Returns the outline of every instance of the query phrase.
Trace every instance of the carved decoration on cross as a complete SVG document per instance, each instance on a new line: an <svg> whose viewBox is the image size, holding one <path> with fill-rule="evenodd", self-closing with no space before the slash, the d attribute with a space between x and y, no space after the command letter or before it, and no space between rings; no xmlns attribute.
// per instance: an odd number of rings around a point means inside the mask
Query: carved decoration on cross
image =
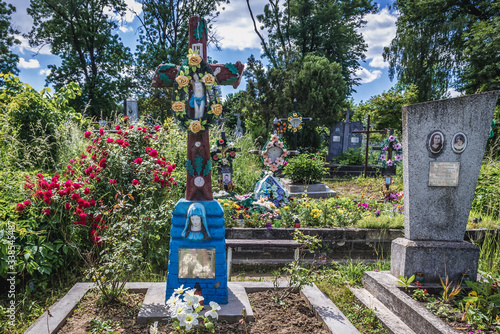
<svg viewBox="0 0 500 334"><path fill-rule="evenodd" d="M187 157L187 170L186 201L204 201L213 200L211 181L211 163L209 137L209 127L221 113L222 109L216 93L212 87L216 85L231 85L236 89L241 81L244 66L241 62L221 64L207 64L207 29L205 21L198 17L191 17L189 21L189 47L190 51L185 60L180 65L170 64L162 64L157 67L152 84L153 88L162 88L173 87L173 99L172 108L180 126L188 130Z"/></svg>

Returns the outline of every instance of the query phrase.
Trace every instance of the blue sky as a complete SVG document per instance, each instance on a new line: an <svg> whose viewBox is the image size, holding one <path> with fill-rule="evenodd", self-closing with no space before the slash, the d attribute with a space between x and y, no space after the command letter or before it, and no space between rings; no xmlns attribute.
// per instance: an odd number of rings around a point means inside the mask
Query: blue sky
<svg viewBox="0 0 500 334"><path fill-rule="evenodd" d="M368 45L367 58L356 74L361 80L361 85L356 88L357 92L353 94L354 101L358 103L391 88L396 83L390 81L387 74L388 64L383 61L382 55L383 47L388 45L395 35L396 29L397 12L388 8L392 0L379 0L379 10L377 14L371 14L364 18L368 22L361 31ZM208 53L211 57L221 63L240 61L244 64L252 53L258 59L262 53L259 40L253 29L253 25L247 9L246 0L233 0L230 4L226 5L214 26L221 40L222 51L216 51L209 48ZM17 36L23 43L13 48L13 52L19 55L20 59L18 66L20 70L20 79L38 90L43 89L47 72L47 65L52 64L60 65L60 61L58 57L51 54L49 45L45 46L39 50L33 50L23 36ZM8 3L12 3L18 11L12 16L12 25L23 34L30 31L32 24L32 18L26 13L26 9L29 5L29 0L4 0ZM128 13L122 22L118 32L124 43L134 51L138 40L137 29L139 23L134 14ZM262 13L267 0L252 0L251 5L255 16ZM137 12L141 13L141 5L134 0L126 0L127 4ZM230 87L223 87L223 95L237 91ZM244 89L246 83L242 82L238 89Z"/></svg>

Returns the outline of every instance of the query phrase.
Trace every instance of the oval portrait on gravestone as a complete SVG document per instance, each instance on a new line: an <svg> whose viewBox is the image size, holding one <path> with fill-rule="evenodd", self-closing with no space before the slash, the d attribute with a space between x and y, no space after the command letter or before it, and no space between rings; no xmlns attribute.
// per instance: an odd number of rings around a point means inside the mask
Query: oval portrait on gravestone
<svg viewBox="0 0 500 334"><path fill-rule="evenodd" d="M440 131L435 131L433 132L432 132L429 138L429 149L432 153L436 154L441 152L443 148L444 144L444 134Z"/></svg>
<svg viewBox="0 0 500 334"><path fill-rule="evenodd" d="M272 163L276 162L276 161L283 153L283 149L279 147L271 147L270 149L269 147L267 154Z"/></svg>
<svg viewBox="0 0 500 334"><path fill-rule="evenodd" d="M460 132L458 132L453 136L452 145L452 149L454 152L459 154L463 152L465 149L467 145L467 137L464 133Z"/></svg>

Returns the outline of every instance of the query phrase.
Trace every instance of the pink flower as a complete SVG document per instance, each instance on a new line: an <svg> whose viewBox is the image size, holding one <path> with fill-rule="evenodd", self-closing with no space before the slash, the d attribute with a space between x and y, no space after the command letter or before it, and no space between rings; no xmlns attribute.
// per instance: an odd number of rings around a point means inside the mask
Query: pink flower
<svg viewBox="0 0 500 334"><path fill-rule="evenodd" d="M65 208L66 210L70 210L71 208L71 204L67 202L66 204L65 202Z"/></svg>
<svg viewBox="0 0 500 334"><path fill-rule="evenodd" d="M110 137L108 137L106 141L109 143L113 143L115 141Z"/></svg>
<svg viewBox="0 0 500 334"><path fill-rule="evenodd" d="M106 166L106 159L104 158L103 157L100 161L99 165L101 168L105 168Z"/></svg>
<svg viewBox="0 0 500 334"><path fill-rule="evenodd" d="M85 138L90 138L91 134L91 133L92 132L88 131L84 133Z"/></svg>
<svg viewBox="0 0 500 334"><path fill-rule="evenodd" d="M87 214L82 212L82 213L79 214L80 218L83 220L85 220L87 218Z"/></svg>
<svg viewBox="0 0 500 334"><path fill-rule="evenodd" d="M132 185L138 185L140 182L136 179L135 178L132 182Z"/></svg>
<svg viewBox="0 0 500 334"><path fill-rule="evenodd" d="M115 179L110 179L109 182L111 184L116 184L117 182L117 180Z"/></svg>
<svg viewBox="0 0 500 334"><path fill-rule="evenodd" d="M89 177L91 178L89 179L91 179L95 178L95 174L93 173L91 173Z"/></svg>
<svg viewBox="0 0 500 334"><path fill-rule="evenodd" d="M116 130L120 130L120 125L116 125Z"/></svg>
<svg viewBox="0 0 500 334"><path fill-rule="evenodd" d="M78 189L82 186L78 183L73 183L72 185L74 189Z"/></svg>
<svg viewBox="0 0 500 334"><path fill-rule="evenodd" d="M150 147L147 147L146 149L146 153L148 153L152 150L154 150Z"/></svg>
<svg viewBox="0 0 500 334"><path fill-rule="evenodd" d="M16 205L16 209L15 210L20 212L21 213L25 208L25 206L24 205L19 203L19 204Z"/></svg>
<svg viewBox="0 0 500 334"><path fill-rule="evenodd" d="M390 137L388 138L390 142L392 142L396 139L395 136L391 135L392 136L388 136Z"/></svg>
<svg viewBox="0 0 500 334"><path fill-rule="evenodd" d="M149 151L149 155L154 158L156 158L158 154L156 150L153 149L153 151L152 149L150 153Z"/></svg>
<svg viewBox="0 0 500 334"><path fill-rule="evenodd" d="M159 131L161 127L160 126L156 126L154 127L155 131Z"/></svg>
<svg viewBox="0 0 500 334"><path fill-rule="evenodd" d="M50 216L51 213L49 208L45 208L44 210L43 208L43 214L47 216Z"/></svg>
<svg viewBox="0 0 500 334"><path fill-rule="evenodd" d="M387 163L388 166L393 166L393 164L392 160L388 160Z"/></svg>
<svg viewBox="0 0 500 334"><path fill-rule="evenodd" d="M102 128L99 129L99 134L102 136L104 133L104 129Z"/></svg>
<svg viewBox="0 0 500 334"><path fill-rule="evenodd" d="M154 179L155 182L159 182L160 180L161 179L157 176L155 176Z"/></svg>
<svg viewBox="0 0 500 334"><path fill-rule="evenodd" d="M397 151L401 150L402 147L400 143L397 143L394 147L395 150Z"/></svg>
<svg viewBox="0 0 500 334"><path fill-rule="evenodd" d="M31 204L31 201L29 200L27 200L22 203L26 206L27 206Z"/></svg>
<svg viewBox="0 0 500 334"><path fill-rule="evenodd" d="M139 165L142 163L143 159L141 158L137 158L134 160L134 164L135 163Z"/></svg>
<svg viewBox="0 0 500 334"><path fill-rule="evenodd" d="M380 160L385 160L386 159L386 155L385 154L381 154L380 156Z"/></svg>
<svg viewBox="0 0 500 334"><path fill-rule="evenodd" d="M396 155L395 159L393 160L397 161L401 161L402 160L402 156L400 155Z"/></svg>
<svg viewBox="0 0 500 334"><path fill-rule="evenodd" d="M78 193L73 193L71 196L72 199L76 201L78 201L78 200L80 197Z"/></svg>
<svg viewBox="0 0 500 334"><path fill-rule="evenodd" d="M87 156L88 155L82 154L81 157L81 159L85 159Z"/></svg>
<svg viewBox="0 0 500 334"><path fill-rule="evenodd" d="M49 197L45 197L44 200L46 204L50 204L51 203L51 199Z"/></svg>
<svg viewBox="0 0 500 334"><path fill-rule="evenodd" d="M84 192L83 190L84 194L88 194L86 195L90 194L90 190L88 188L84 188Z"/></svg>

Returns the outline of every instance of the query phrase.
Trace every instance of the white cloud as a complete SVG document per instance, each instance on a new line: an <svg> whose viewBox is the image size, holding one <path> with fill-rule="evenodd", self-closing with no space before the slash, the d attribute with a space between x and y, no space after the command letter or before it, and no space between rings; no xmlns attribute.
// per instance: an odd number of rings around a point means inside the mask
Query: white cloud
<svg viewBox="0 0 500 334"><path fill-rule="evenodd" d="M51 74L51 69L41 69L39 72L40 75L44 75L47 76Z"/></svg>
<svg viewBox="0 0 500 334"><path fill-rule="evenodd" d="M44 55L52 55L50 45L46 44L41 47L31 47L27 38L26 38L21 35L15 35L15 36L21 43L22 44L16 45L12 48L17 48L21 54L26 54L26 50L27 51Z"/></svg>
<svg viewBox="0 0 500 334"><path fill-rule="evenodd" d="M360 31L363 35L368 47L366 55L367 59L370 60L369 66L377 68L385 68L389 66L389 64L383 61L382 55L384 47L389 46L392 40L396 35L396 30L397 12L389 12L388 8L384 8L376 14L369 14L364 17L367 23Z"/></svg>
<svg viewBox="0 0 500 334"><path fill-rule="evenodd" d="M218 35L221 39L221 45L223 49L230 49L243 50L247 48L261 48L260 40L256 33L255 34L253 23L249 13L246 1L236 1L227 6L221 6L217 9L221 12L214 26ZM261 28L256 18L257 15L263 13L264 7L268 2L267 0L251 0L251 6L258 28ZM267 36L267 32L263 31L259 32L265 37ZM224 11L222 11L222 7L226 7Z"/></svg>
<svg viewBox="0 0 500 334"><path fill-rule="evenodd" d="M377 79L382 75L382 71L378 70L375 70L371 71L365 68L361 67L359 67L354 73L354 77L360 78L361 79L360 83L368 83L373 81Z"/></svg>
<svg viewBox="0 0 500 334"><path fill-rule="evenodd" d="M18 63L18 67L20 68L29 69L33 69L41 67L37 59L29 59L27 62L24 58L20 58Z"/></svg>
<svg viewBox="0 0 500 334"><path fill-rule="evenodd" d="M130 32L134 30L132 29L134 28L125 26L120 26L119 29L121 31L124 33Z"/></svg>
<svg viewBox="0 0 500 334"><path fill-rule="evenodd" d="M125 4L127 5L127 9L124 16L123 17L113 11L111 7L106 7L104 10L104 14L110 16L111 19L128 23L132 22L136 16L136 14L139 15L142 13L142 4L133 0L125 0Z"/></svg>

